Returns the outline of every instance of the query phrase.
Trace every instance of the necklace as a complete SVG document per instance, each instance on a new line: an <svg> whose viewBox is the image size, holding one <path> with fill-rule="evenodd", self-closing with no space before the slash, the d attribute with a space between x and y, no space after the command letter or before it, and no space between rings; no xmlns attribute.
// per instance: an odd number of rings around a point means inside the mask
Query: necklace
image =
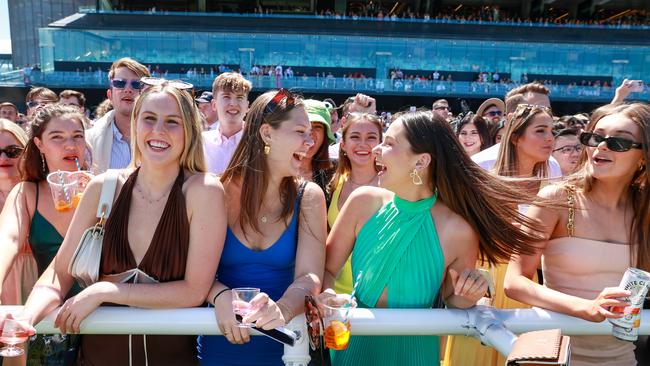
<svg viewBox="0 0 650 366"><path fill-rule="evenodd" d="M163 194L160 198L156 199L152 199L146 194L144 192L141 188L138 182L136 182L135 187L136 189L139 193L142 199L146 201L151 205L157 203L158 203L163 199L169 194L171 190Z"/></svg>
<svg viewBox="0 0 650 366"><path fill-rule="evenodd" d="M377 177L375 174L371 179L366 182L358 183L354 182L351 177L348 180L351 184L354 187L358 187L368 185L376 179Z"/></svg>

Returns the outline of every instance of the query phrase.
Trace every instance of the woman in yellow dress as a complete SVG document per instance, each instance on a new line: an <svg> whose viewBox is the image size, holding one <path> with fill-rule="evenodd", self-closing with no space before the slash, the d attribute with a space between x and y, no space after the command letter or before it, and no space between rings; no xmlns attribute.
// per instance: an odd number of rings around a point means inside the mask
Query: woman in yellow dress
<svg viewBox="0 0 650 366"><path fill-rule="evenodd" d="M493 170L497 175L521 178L540 178L542 182L532 179L529 193L534 194L546 183L544 179L553 178L555 174L549 171L548 161L551 155L554 141L552 131L553 119L549 108L541 106L521 104L516 110L508 124L502 140L502 145ZM505 357L493 349L482 345L478 340L470 337L450 336L447 341L443 366L500 366L505 364ZM490 266L479 263L479 267L488 270L494 279L494 292L492 296L492 305L498 309L507 309L528 308L531 306L506 297L503 287L504 280L507 268L507 263L501 263L494 266ZM525 211L526 207L520 206L520 211ZM532 280L537 282L537 276Z"/></svg>
<svg viewBox="0 0 650 366"><path fill-rule="evenodd" d="M383 128L380 118L372 114L366 113L349 113L342 131L342 141L340 146L337 170L328 188L332 195L331 203L328 209L328 227L332 227L339 213L339 210L353 191L362 186L377 186L378 182L377 171L375 163L375 156L371 150L382 141ZM350 293L353 285L350 261L349 257L339 274L335 283L335 292L340 293Z"/></svg>

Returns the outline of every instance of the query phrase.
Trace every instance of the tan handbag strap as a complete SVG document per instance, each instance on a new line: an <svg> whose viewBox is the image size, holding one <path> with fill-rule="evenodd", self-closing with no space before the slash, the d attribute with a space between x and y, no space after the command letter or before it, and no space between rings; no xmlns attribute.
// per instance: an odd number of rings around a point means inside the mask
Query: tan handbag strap
<svg viewBox="0 0 650 366"><path fill-rule="evenodd" d="M569 237L573 237L575 234L575 187L572 185L567 185L567 196L568 210L567 229L567 233Z"/></svg>
<svg viewBox="0 0 650 366"><path fill-rule="evenodd" d="M119 170L115 169L108 169L105 174L99 201L98 206L96 217L102 219L106 219L109 215L112 208L114 198L116 189L119 172Z"/></svg>

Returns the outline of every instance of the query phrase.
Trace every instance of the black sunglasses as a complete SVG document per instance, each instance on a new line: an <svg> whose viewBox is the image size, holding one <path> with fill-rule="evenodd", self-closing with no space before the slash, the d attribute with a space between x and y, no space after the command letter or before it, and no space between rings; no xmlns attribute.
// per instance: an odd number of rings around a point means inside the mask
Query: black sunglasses
<svg viewBox="0 0 650 366"><path fill-rule="evenodd" d="M20 156L24 149L18 146L14 145L11 145L4 148L0 148L0 156L1 156L3 152L8 158L17 158Z"/></svg>
<svg viewBox="0 0 650 366"><path fill-rule="evenodd" d="M624 152L629 150L633 148L636 149L642 149L642 143L636 143L631 140L619 137L605 137L601 135L595 133L587 132L583 132L580 136L580 142L584 145L591 147L596 147L605 140L608 149L617 152Z"/></svg>
<svg viewBox="0 0 650 366"><path fill-rule="evenodd" d="M118 89L122 89L126 88L127 84L129 84L133 90L140 90L142 87L140 80L133 80L115 79L111 79L110 82L111 87Z"/></svg>
<svg viewBox="0 0 650 366"><path fill-rule="evenodd" d="M289 108L293 107L295 104L295 98L291 92L285 88L281 88L266 106L265 109L265 113L272 113L277 107L280 102L286 98L286 107Z"/></svg>
<svg viewBox="0 0 650 366"><path fill-rule="evenodd" d="M494 117L501 116L504 114L500 111L491 111L489 112L485 112L484 115L489 115L487 116Z"/></svg>

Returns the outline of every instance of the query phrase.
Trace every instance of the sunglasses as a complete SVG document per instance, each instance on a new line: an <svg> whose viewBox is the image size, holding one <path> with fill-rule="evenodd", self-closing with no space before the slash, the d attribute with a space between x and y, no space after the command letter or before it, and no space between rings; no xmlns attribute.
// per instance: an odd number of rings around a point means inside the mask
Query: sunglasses
<svg viewBox="0 0 650 366"><path fill-rule="evenodd" d="M503 115L504 114L500 111L489 111L491 112L486 112L485 111L484 116L486 115L492 117L499 117Z"/></svg>
<svg viewBox="0 0 650 366"><path fill-rule="evenodd" d="M566 146L559 148L553 150L553 152L561 151L562 154L568 155L575 151L576 153L580 153L583 149L583 145L578 144L576 145Z"/></svg>
<svg viewBox="0 0 650 366"><path fill-rule="evenodd" d="M11 145L4 148L0 148L0 156L1 156L3 152L8 158L17 158L20 156L24 149L18 146L14 145Z"/></svg>
<svg viewBox="0 0 650 366"><path fill-rule="evenodd" d="M50 103L54 103L57 101L48 100L46 101L30 101L26 103L26 106L30 109L40 106L42 106Z"/></svg>
<svg viewBox="0 0 650 366"><path fill-rule="evenodd" d="M624 152L629 150L633 148L636 149L642 149L642 143L636 143L631 140L619 137L605 137L601 135L595 133L587 132L583 132L580 136L580 141L583 145L591 147L596 147L605 140L608 149L617 152Z"/></svg>
<svg viewBox="0 0 650 366"><path fill-rule="evenodd" d="M281 88L266 106L265 109L265 113L269 114L273 112L277 107L280 102L286 98L286 107L289 108L293 107L295 104L295 98L291 92L285 88Z"/></svg>
<svg viewBox="0 0 650 366"><path fill-rule="evenodd" d="M439 107L435 107L434 110L449 110L449 107L445 106L437 106Z"/></svg>
<svg viewBox="0 0 650 366"><path fill-rule="evenodd" d="M194 85L190 83L179 80L168 80L163 78L151 77L144 77L140 79L140 83L149 86L170 86L180 90L186 90L193 89Z"/></svg>
<svg viewBox="0 0 650 366"><path fill-rule="evenodd" d="M142 87L140 80L131 80L117 79L113 79L109 81L112 88L119 89L125 89L128 83L133 90L140 90Z"/></svg>
<svg viewBox="0 0 650 366"><path fill-rule="evenodd" d="M552 112L551 108L544 106L540 105L526 104L519 104L515 110L513 118L520 118L524 119L529 117L534 111L541 111L546 113L552 117Z"/></svg>
<svg viewBox="0 0 650 366"><path fill-rule="evenodd" d="M325 349L321 333L324 328L322 317L316 301L313 296L309 295L305 297L305 314L306 318L308 339L311 350L315 352L319 352L322 360L324 357L324 351Z"/></svg>

